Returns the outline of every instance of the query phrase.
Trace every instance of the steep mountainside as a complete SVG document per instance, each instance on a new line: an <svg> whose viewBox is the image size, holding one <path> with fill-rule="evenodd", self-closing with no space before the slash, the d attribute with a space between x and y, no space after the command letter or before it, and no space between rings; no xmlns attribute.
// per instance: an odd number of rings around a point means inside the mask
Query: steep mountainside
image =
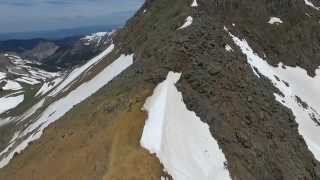
<svg viewBox="0 0 320 180"><path fill-rule="evenodd" d="M143 6L111 40L107 41L105 50L82 66L72 71L55 87L43 94L29 110L13 117L0 132L2 136L0 158L0 179L9 180L31 179L36 180L53 180L57 179L80 180L171 179L180 180L211 179L222 180L226 179L241 180L315 180L320 179L320 128L320 99L319 93L320 37L319 33L320 4L314 0L244 0L147 0Z"/></svg>

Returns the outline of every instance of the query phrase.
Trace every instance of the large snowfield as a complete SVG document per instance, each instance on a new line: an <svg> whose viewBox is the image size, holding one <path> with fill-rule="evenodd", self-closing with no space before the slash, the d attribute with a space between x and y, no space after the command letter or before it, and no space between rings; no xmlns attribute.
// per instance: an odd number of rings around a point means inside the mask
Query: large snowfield
<svg viewBox="0 0 320 180"><path fill-rule="evenodd" d="M274 94L277 101L292 110L292 111L296 118L296 121L299 125L299 132L305 140L310 150L314 155L317 160L320 160L320 126L314 121L320 121L320 99L319 95L320 89L320 69L316 69L316 77L310 77L307 73L307 71L299 67L292 67L286 66L281 63L276 67L269 65L265 60L261 58L254 52L245 39L242 40L235 36L229 32L229 34L232 38L235 44L241 49L242 53L246 55L248 63L253 67L252 69L256 68L262 75L270 79L273 85L281 91L284 96L278 94ZM304 107L298 99L300 99L309 106ZM259 74L255 72L256 75L260 78Z"/></svg>
<svg viewBox="0 0 320 180"><path fill-rule="evenodd" d="M231 179L228 171L224 166L226 159L216 140L212 137L208 125L200 120L194 112L188 110L185 104L184 104L182 95L177 89L175 85L180 78L181 74L170 72L168 75L166 80L158 85L154 91L153 95L147 99L144 108L148 113L148 118L145 125L141 139L141 145L152 153L154 152L164 166L165 170L172 176L174 180L227 180Z"/></svg>
<svg viewBox="0 0 320 180"><path fill-rule="evenodd" d="M82 84L64 97L56 101L51 104L41 113L39 117L26 127L23 131L19 132L17 136L13 137L11 142L6 149L0 152L1 161L0 159L0 168L1 168L8 164L13 157L15 153L19 153L27 147L29 143L41 137L42 134L45 128L52 123L56 121L75 106L92 95L111 81L122 72L130 66L133 62L133 54L131 55L122 55L98 74L90 80ZM65 88L76 79L80 77L84 71L96 63L112 51L113 45L104 52L98 56L88 63L72 72L72 74L65 79L61 86L58 86L59 91L56 91L56 95ZM43 99L24 114L24 118L17 118L21 121L25 120L26 117L30 117L36 110L42 106L44 99Z"/></svg>

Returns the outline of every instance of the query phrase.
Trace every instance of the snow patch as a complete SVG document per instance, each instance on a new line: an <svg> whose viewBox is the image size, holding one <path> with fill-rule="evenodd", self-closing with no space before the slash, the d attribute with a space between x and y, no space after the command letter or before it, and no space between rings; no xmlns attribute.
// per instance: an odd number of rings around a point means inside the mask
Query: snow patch
<svg viewBox="0 0 320 180"><path fill-rule="evenodd" d="M198 5L197 0L193 0L193 4L192 2L191 7L198 7Z"/></svg>
<svg viewBox="0 0 320 180"><path fill-rule="evenodd" d="M320 10L320 7L316 7L310 0L304 0L305 4L317 10Z"/></svg>
<svg viewBox="0 0 320 180"><path fill-rule="evenodd" d="M12 121L12 117L8 117L4 119L0 119L0 127L1 127L11 122Z"/></svg>
<svg viewBox="0 0 320 180"><path fill-rule="evenodd" d="M33 70L31 69L27 71L31 74L31 76L32 78L40 80L45 80L50 78L54 78L60 76L60 74L59 73L55 73L44 71L39 69Z"/></svg>
<svg viewBox="0 0 320 180"><path fill-rule="evenodd" d="M229 52L232 52L233 50L231 46L227 44L225 46L225 50Z"/></svg>
<svg viewBox="0 0 320 180"><path fill-rule="evenodd" d="M230 35L235 43L247 57L248 63L259 71L259 73L270 79L273 85L280 90L283 95L275 94L275 99L282 104L292 110L296 121L299 125L299 133L302 135L310 150L314 155L316 159L320 161L320 128L319 124L320 120L320 99L319 95L320 87L320 69L316 69L316 77L310 77L307 73L307 71L299 67L291 67L285 66L281 63L276 67L271 66L254 52L245 39L241 40L229 32ZM260 76L256 74L259 78Z"/></svg>
<svg viewBox="0 0 320 180"><path fill-rule="evenodd" d="M13 93L11 94L10 94L6 96L0 98L0 114L1 114L7 111L16 107L21 103L22 103L24 99L24 95L22 95L14 96L18 93Z"/></svg>
<svg viewBox="0 0 320 180"><path fill-rule="evenodd" d="M74 90L64 97L56 101L51 104L41 113L39 117L32 122L26 129L21 132L17 138L18 139L12 143L16 143L12 147L1 152L2 156L0 162L0 168L1 168L8 164L13 157L15 153L19 153L27 147L29 143L40 138L42 134L44 129L52 123L56 121L75 106L92 95L111 81L120 74L131 65L133 64L133 54L131 55L122 55L116 60L108 66L97 75L89 81L82 84ZM33 112L43 105L42 101L31 110L29 114ZM21 142L18 140L24 140Z"/></svg>
<svg viewBox="0 0 320 180"><path fill-rule="evenodd" d="M166 171L176 180L194 180L198 179L205 180L230 180L229 172L224 166L226 159L218 144L211 134L208 125L200 120L194 112L188 110L185 104L184 104L182 95L177 89L175 85L180 78L181 74L170 72L165 80L156 87L152 96L148 98L144 106L144 110L148 111L148 118L145 125L141 139L141 146L150 151L150 153L155 153L164 166Z"/></svg>
<svg viewBox="0 0 320 180"><path fill-rule="evenodd" d="M271 17L269 21L267 22L270 24L276 24L277 25L283 23L283 22L280 18L276 17Z"/></svg>
<svg viewBox="0 0 320 180"><path fill-rule="evenodd" d="M17 81L31 85L35 85L41 83L41 82L35 79L27 77L23 77L15 79Z"/></svg>
<svg viewBox="0 0 320 180"><path fill-rule="evenodd" d="M2 86L2 90L18 90L22 89L22 86L20 84L16 82L11 80L7 80L6 83L6 84L3 88Z"/></svg>
<svg viewBox="0 0 320 180"><path fill-rule="evenodd" d="M6 79L6 73L0 72L0 80L4 79L5 77Z"/></svg>
<svg viewBox="0 0 320 180"><path fill-rule="evenodd" d="M190 16L188 16L185 21L183 25L177 29L180 30L186 28L192 24L193 22L193 18Z"/></svg>

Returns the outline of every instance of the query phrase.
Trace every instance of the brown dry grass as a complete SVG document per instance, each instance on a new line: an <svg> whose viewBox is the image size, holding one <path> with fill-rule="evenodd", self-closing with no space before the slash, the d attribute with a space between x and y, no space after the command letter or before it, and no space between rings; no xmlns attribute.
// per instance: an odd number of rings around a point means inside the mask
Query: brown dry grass
<svg viewBox="0 0 320 180"><path fill-rule="evenodd" d="M141 111L143 101L149 92L145 91L140 93L139 101L135 98L127 99L127 104L122 103L117 96L107 96L103 93L96 95L77 107L60 120L50 126L45 132L42 138L33 144L28 148L22 154L17 156L10 164L0 171L0 179L3 180L145 180L160 179L161 171L161 166L157 159L151 155L139 145L139 140L141 136L143 126L147 115Z"/></svg>

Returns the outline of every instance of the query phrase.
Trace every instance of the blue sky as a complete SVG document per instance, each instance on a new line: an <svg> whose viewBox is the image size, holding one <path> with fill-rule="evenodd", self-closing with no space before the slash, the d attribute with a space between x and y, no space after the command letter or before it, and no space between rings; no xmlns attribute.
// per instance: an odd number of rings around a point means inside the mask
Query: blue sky
<svg viewBox="0 0 320 180"><path fill-rule="evenodd" d="M119 22L124 20L141 6L144 0L0 0L0 32L17 32L34 31L67 28L96 25L111 24Z"/></svg>

